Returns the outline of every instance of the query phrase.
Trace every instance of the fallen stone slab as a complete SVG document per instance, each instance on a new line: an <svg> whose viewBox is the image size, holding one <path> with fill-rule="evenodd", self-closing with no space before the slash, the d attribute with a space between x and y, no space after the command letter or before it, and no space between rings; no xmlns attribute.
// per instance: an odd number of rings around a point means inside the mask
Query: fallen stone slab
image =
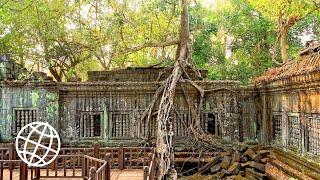
<svg viewBox="0 0 320 180"><path fill-rule="evenodd" d="M236 175L236 173L237 175L240 169L240 163L238 162L233 162L229 168L228 167L228 172L230 172L230 174Z"/></svg>
<svg viewBox="0 0 320 180"><path fill-rule="evenodd" d="M224 156L222 161L221 164L221 168L226 169L228 169L230 165L231 161L231 157L229 156Z"/></svg>
<svg viewBox="0 0 320 180"><path fill-rule="evenodd" d="M245 155L249 156L252 160L254 160L254 156L257 154L250 148L248 149L244 152L244 156Z"/></svg>
<svg viewBox="0 0 320 180"><path fill-rule="evenodd" d="M232 162L240 162L240 153L237 151L235 151L232 156Z"/></svg>

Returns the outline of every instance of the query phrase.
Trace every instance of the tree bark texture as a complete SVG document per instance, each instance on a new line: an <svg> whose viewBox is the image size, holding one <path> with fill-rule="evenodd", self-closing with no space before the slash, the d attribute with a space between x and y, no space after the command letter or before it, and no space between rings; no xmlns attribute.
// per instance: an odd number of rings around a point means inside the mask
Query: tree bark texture
<svg viewBox="0 0 320 180"><path fill-rule="evenodd" d="M189 26L187 4L187 0L182 0L181 3L182 7L181 22L180 37L180 41L177 54L178 54L178 58L177 58L171 75L167 78L160 103L157 118L157 123L158 127L157 132L156 151L158 160L158 168L159 172L158 175L158 179L163 179L166 174L168 174L169 169L173 168L174 158L173 146L172 142L173 136L173 120L171 116L174 104L174 98L177 85L181 78L183 72L182 69L186 66L188 59L188 53L190 52L189 45Z"/></svg>

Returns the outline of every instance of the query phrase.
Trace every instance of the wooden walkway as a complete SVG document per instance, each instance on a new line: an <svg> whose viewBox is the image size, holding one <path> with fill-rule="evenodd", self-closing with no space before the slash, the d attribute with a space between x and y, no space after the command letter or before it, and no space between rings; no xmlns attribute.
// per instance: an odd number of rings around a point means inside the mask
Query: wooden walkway
<svg viewBox="0 0 320 180"><path fill-rule="evenodd" d="M112 169L111 172L111 180L143 180L143 170L139 169L135 169L129 170L131 169L122 170ZM51 178L43 178L41 179L60 180L79 180L83 178L53 178L49 177ZM19 170L14 170L13 177L13 179L11 180L19 180ZM10 180L9 170L4 170L4 180ZM41 175L46 175L46 170L41 170ZM62 176L63 175L63 171L58 171L58 176L60 175ZM77 170L76 173L76 175L80 175L81 171L82 170ZM67 170L67 174L72 175L72 170L68 171ZM48 173L53 176L54 176L54 171ZM27 179L30 179L30 170L28 176L29 178Z"/></svg>

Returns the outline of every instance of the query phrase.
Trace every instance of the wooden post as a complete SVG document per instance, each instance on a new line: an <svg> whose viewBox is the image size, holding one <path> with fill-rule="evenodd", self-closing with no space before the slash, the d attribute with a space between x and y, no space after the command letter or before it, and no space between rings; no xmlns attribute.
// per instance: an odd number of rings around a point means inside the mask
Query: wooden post
<svg viewBox="0 0 320 180"><path fill-rule="evenodd" d="M9 155L9 160L15 160L15 152L14 143L12 143L10 144ZM10 171L14 169L15 168L15 164L11 162L9 164L9 169Z"/></svg>
<svg viewBox="0 0 320 180"><path fill-rule="evenodd" d="M89 179L92 180L96 180L96 171L97 171L96 167L91 167L90 170L90 174Z"/></svg>
<svg viewBox="0 0 320 180"><path fill-rule="evenodd" d="M100 149L99 144L95 144L94 146L93 153L94 158L100 159L100 155L99 150ZM94 162L94 165L97 169L99 166L100 165L96 162Z"/></svg>
<svg viewBox="0 0 320 180"><path fill-rule="evenodd" d="M51 170L53 170L53 171L57 169L57 166L56 159L49 165L51 166ZM56 145L54 143L52 146L52 149L56 149Z"/></svg>
<svg viewBox="0 0 320 180"><path fill-rule="evenodd" d="M124 148L122 144L121 145L119 148L118 161L118 166L119 170L123 170L124 168Z"/></svg>
<svg viewBox="0 0 320 180"><path fill-rule="evenodd" d="M27 164L23 163L25 162L20 162L20 178L18 179L23 180L28 180L28 168Z"/></svg>
<svg viewBox="0 0 320 180"><path fill-rule="evenodd" d="M88 176L87 171L87 160L83 154L82 158L83 156L82 167L82 175L83 177L87 177Z"/></svg>
<svg viewBox="0 0 320 180"><path fill-rule="evenodd" d="M151 163L153 159L153 154L155 153L148 153L148 165L150 166Z"/></svg>
<svg viewBox="0 0 320 180"><path fill-rule="evenodd" d="M35 180L39 180L40 178L40 167L36 167L35 172Z"/></svg>
<svg viewBox="0 0 320 180"><path fill-rule="evenodd" d="M14 155L15 156L14 150L15 151L14 147L14 143L11 143L9 149L9 160L13 160L15 159ZM11 162L9 162L9 169L10 173L9 175L9 179L12 179L13 177L13 171L15 168L15 163Z"/></svg>
<svg viewBox="0 0 320 180"><path fill-rule="evenodd" d="M100 150L99 144L95 144L94 147L94 157L98 159L100 159L99 148Z"/></svg>
<svg viewBox="0 0 320 180"><path fill-rule="evenodd" d="M0 162L0 180L3 180L3 175L4 173L3 172L3 167L4 169L3 164L4 163Z"/></svg>
<svg viewBox="0 0 320 180"><path fill-rule="evenodd" d="M105 180L111 180L111 173L110 175L111 171L111 165L110 158L111 154L109 153L108 153L106 155L106 162L107 162L105 170Z"/></svg>
<svg viewBox="0 0 320 180"><path fill-rule="evenodd" d="M143 169L143 178L144 180L148 180L149 167L148 166L144 166Z"/></svg>

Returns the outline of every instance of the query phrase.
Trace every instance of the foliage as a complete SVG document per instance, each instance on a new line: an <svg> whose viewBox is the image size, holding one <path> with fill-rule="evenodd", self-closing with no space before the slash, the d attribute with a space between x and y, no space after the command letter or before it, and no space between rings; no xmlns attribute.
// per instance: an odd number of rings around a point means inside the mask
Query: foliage
<svg viewBox="0 0 320 180"><path fill-rule="evenodd" d="M238 80L244 84L250 83L253 78L263 73L266 69L276 65L275 61L281 62L280 49L277 45L278 41L278 37L277 24L272 17L268 16L261 12L258 6L264 3L271 3L268 1L259 3L245 0L226 0L222 1L218 1L215 9L212 11L210 19L217 29L213 34L204 38L207 42L211 38L211 47L204 43L204 46L199 48L201 53L201 49L211 48L213 51L207 51L213 54L210 62L207 66L209 70L209 77L212 79L229 79ZM313 36L313 40L319 37L316 32L318 31L319 17L311 14L305 18L300 20L288 33L288 41L290 46L288 53L291 58L297 57L302 47L301 37L303 33ZM290 13L296 12L297 8L291 8ZM305 7L306 11L310 11L309 7ZM272 8L265 6L267 9L274 10ZM303 12L300 8L299 11ZM298 4L293 6L299 6ZM309 26L303 26L307 24ZM312 23L307 23L312 21Z"/></svg>
<svg viewBox="0 0 320 180"><path fill-rule="evenodd" d="M292 35L292 30L298 22L315 15L315 13L319 13L320 9L320 2L317 0L249 0L250 4L259 12L265 17L269 19L275 24L275 29L277 33L278 40L281 51L282 61L285 62L290 59L290 54L294 56L291 56L291 58L294 57L296 50L298 49L297 46L291 47L291 44L297 45L297 44L292 37L289 40L290 41L289 45L287 40L288 36ZM289 57L287 52L289 49Z"/></svg>
<svg viewBox="0 0 320 180"><path fill-rule="evenodd" d="M0 1L0 54L8 54L15 60L32 71L47 71L58 81L66 81L75 76L85 79L87 70L105 70L130 66L148 66L162 62L162 66L172 65L175 58L176 45L175 41L178 37L180 18L180 9L179 0L126 0L122 1L112 0L75 1L71 0L40 0L8 1ZM278 45L279 30L281 23L287 22L293 17L301 18L291 27L287 34L287 39L289 45L288 54L290 58L297 57L303 45L301 39L302 35L315 39L319 39L320 29L320 17L318 11L311 11L315 6L314 1L290 0L216 0L214 6L209 7L201 1L196 1L189 7L190 17L190 23L193 45L193 58L197 67L209 69L209 79L229 79L238 80L245 84L268 68L276 65L274 61L281 61L280 50Z"/></svg>
<svg viewBox="0 0 320 180"><path fill-rule="evenodd" d="M190 8L190 20L191 32L194 37L193 50L193 59L198 67L203 68L211 61L213 56L214 56L214 52L212 44L212 36L217 32L217 28L212 18L214 18L209 10L205 8L200 4L198 4L195 6Z"/></svg>
<svg viewBox="0 0 320 180"><path fill-rule="evenodd" d="M272 65L271 54L268 52L275 40L275 33L272 29L272 23L267 19L263 17L252 8L246 1L240 0L231 0L219 5L219 9L214 11L212 15L214 17L214 22L219 30L214 34L213 43L214 61L209 69L209 77L213 79L229 79L238 80L245 84L250 82L251 78L258 75Z"/></svg>
<svg viewBox="0 0 320 180"><path fill-rule="evenodd" d="M163 59L171 59L174 53L172 45L159 46L157 43L173 40L177 35L178 15L178 1L169 1L165 3L159 0L155 1L140 0L138 1L111 1L107 0L97 1L81 1L59 0L49 1L43 0L35 1L28 0L17 3L13 1L8 1L0 5L0 53L10 54L13 59L28 67L31 71L42 70L49 71L57 81L69 80L74 76L79 76L84 77L82 71L79 71L79 65L89 66L81 69L90 70L92 63L86 63L85 61L91 62L96 61L105 69L130 66L145 66Z"/></svg>

